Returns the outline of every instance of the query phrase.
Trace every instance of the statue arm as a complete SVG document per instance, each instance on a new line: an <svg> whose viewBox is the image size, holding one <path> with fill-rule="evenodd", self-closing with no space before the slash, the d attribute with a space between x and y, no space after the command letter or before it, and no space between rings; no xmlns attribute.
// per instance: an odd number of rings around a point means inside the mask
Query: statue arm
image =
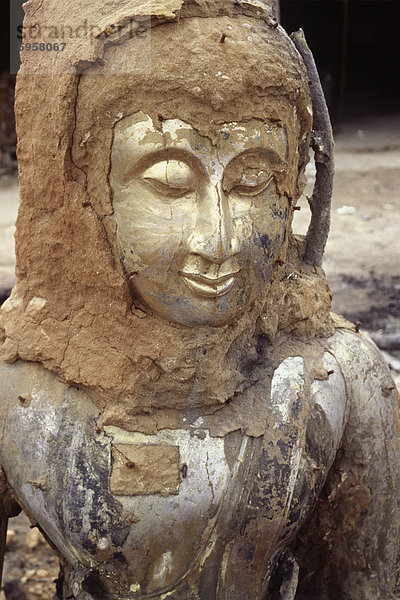
<svg viewBox="0 0 400 600"><path fill-rule="evenodd" d="M296 598L304 598L303 592L312 593L311 597L338 600L393 600L398 597L400 498L399 426L398 417L398 393L386 365L374 344L367 339L348 331L338 331L330 342L331 350L340 364L346 383L350 409L342 444L313 515L300 534L296 550L302 573Z"/></svg>

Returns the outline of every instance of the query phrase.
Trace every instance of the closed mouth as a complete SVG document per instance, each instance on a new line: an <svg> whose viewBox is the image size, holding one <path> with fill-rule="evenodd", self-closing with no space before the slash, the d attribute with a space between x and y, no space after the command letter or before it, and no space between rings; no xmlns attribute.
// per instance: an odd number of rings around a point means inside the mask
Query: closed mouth
<svg viewBox="0 0 400 600"><path fill-rule="evenodd" d="M210 298L220 297L230 291L235 282L236 276L239 270L216 278L205 275L201 275L196 273L189 273L181 271L180 274L188 287L199 296Z"/></svg>

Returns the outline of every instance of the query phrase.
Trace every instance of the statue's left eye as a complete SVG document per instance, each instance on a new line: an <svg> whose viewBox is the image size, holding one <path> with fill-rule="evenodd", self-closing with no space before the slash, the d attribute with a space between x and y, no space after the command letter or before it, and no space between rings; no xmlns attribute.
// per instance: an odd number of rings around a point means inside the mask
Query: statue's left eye
<svg viewBox="0 0 400 600"><path fill-rule="evenodd" d="M163 195L175 198L183 196L192 191L196 188L196 177L192 169L184 162L176 160L165 160L154 164L142 173L141 179L150 185Z"/></svg>
<svg viewBox="0 0 400 600"><path fill-rule="evenodd" d="M240 181L232 187L231 191L238 194L246 196L254 196L263 192L267 187L273 178L272 174L262 170L252 169L246 169L242 174Z"/></svg>

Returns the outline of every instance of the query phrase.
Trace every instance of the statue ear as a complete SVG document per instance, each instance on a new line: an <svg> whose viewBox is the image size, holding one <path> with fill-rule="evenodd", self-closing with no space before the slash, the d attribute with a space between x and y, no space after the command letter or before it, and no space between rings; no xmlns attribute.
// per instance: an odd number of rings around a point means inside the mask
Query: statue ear
<svg viewBox="0 0 400 600"><path fill-rule="evenodd" d="M334 170L333 157L334 143L332 129L327 106L318 73L312 53L307 44L302 29L291 34L291 38L302 58L308 74L313 110L313 125L310 144L314 152L314 160L316 168L316 178L312 195L309 201L311 212L311 221L306 236L306 243L303 259L305 263L319 267L322 265L322 259L330 227L330 212Z"/></svg>

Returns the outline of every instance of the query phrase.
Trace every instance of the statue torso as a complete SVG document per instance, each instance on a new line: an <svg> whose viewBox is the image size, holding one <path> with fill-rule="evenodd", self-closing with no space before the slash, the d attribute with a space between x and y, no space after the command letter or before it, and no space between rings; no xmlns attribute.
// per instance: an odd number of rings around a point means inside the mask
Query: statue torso
<svg viewBox="0 0 400 600"><path fill-rule="evenodd" d="M251 437L239 429L223 437L211 437L201 416L181 429L162 429L155 435L129 432L117 427L98 428L99 411L82 390L66 385L37 365L22 363L1 367L7 405L1 462L17 498L69 563L76 566L70 586L76 597L81 590L96 591L94 598L155 598L240 600L266 597L271 573L282 551L294 537L313 507L337 452L346 422L347 404L344 382L336 358L325 351L322 364L330 376L324 380L311 379L302 356L289 356L280 363L266 389L272 389L266 400L265 436Z"/></svg>

